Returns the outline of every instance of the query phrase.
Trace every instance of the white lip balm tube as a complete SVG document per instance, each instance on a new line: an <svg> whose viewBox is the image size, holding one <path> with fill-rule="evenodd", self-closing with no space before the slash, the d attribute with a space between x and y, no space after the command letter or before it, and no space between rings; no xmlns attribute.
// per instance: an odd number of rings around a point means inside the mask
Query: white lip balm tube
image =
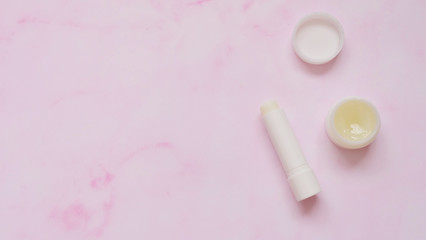
<svg viewBox="0 0 426 240"><path fill-rule="evenodd" d="M315 195L321 191L319 184L312 170L308 165L298 143L284 112L275 101L268 101L261 106L261 111L266 128L278 156L286 173L291 188L297 201L300 201Z"/></svg>

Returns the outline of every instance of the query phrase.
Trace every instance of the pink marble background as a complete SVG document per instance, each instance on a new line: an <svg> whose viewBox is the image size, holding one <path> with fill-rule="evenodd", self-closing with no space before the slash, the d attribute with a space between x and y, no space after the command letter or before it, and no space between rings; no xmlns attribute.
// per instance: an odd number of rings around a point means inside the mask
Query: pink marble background
<svg viewBox="0 0 426 240"><path fill-rule="evenodd" d="M304 1L217 0L147 1L123 0L46 0L42 1L0 0L0 240L26 239L35 240L101 239L106 240L160 239L210 240L227 239L426 239L426 111L426 1L365 0L359 1L316 0ZM283 171L266 134L259 113L260 103L271 98L277 99L285 109L310 165L315 170L323 190L317 197L298 203L294 200ZM376 141L370 147L355 151L340 150L327 139L323 123L328 110L338 99L352 95L368 98L376 105L382 117L382 129ZM343 50L336 60L323 66L310 66L300 61L291 49L291 32L297 20L314 11L326 11L336 16L345 28L346 40Z"/></svg>

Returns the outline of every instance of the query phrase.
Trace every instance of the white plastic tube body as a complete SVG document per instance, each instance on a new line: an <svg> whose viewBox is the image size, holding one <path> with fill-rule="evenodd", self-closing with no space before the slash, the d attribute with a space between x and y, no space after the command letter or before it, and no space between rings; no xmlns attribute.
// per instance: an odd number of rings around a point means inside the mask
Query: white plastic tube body
<svg viewBox="0 0 426 240"><path fill-rule="evenodd" d="M283 110L279 108L278 104L273 100L262 105L261 109L265 126L278 156L287 175L289 183L297 201L303 200L319 193L321 190L315 175L307 163L299 145Z"/></svg>

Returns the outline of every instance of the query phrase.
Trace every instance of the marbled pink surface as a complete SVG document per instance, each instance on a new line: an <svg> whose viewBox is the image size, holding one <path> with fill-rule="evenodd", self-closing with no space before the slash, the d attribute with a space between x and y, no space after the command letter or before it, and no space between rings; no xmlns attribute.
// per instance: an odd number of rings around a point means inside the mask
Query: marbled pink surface
<svg viewBox="0 0 426 240"><path fill-rule="evenodd" d="M322 239L426 239L426 112L426 5L425 1L364 0L347 2L332 0L315 1L203 0L198 1L72 0L1 0L0 5L0 240L58 240L79 239L125 240L140 239L228 240ZM316 173L323 190L318 197L296 203L261 121L259 107L263 101L271 98L277 99L285 109L310 165ZM376 105L382 117L382 129L376 141L368 148L355 151L340 150L327 139L323 123L328 110L338 99L352 95L368 98ZM291 49L291 32L297 20L314 11L326 11L336 16L345 28L346 40L343 50L336 60L323 66L310 66L300 61Z"/></svg>

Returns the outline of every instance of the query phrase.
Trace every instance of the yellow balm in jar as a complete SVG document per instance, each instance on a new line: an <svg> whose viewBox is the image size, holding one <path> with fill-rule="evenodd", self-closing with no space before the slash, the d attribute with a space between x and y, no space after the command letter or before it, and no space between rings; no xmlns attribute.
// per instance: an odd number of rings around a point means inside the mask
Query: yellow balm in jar
<svg viewBox="0 0 426 240"><path fill-rule="evenodd" d="M380 128L380 116L373 104L366 100L361 98L351 97L352 98L347 98L340 101L334 106L327 117L326 124L327 133L331 141L342 148L353 149L358 149L366 146L375 140Z"/></svg>

